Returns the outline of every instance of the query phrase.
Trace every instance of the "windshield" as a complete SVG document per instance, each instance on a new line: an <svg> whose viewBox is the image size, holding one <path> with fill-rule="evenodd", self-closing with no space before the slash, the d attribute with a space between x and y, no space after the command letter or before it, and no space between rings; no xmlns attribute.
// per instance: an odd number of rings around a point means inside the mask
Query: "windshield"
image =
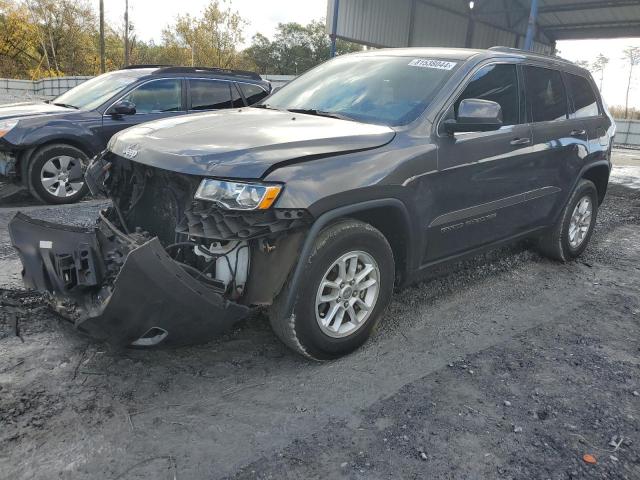
<svg viewBox="0 0 640 480"><path fill-rule="evenodd" d="M117 71L104 74L84 82L51 101L55 104L61 104L72 107L87 110L91 110L96 108L124 89L138 78L129 72Z"/></svg>
<svg viewBox="0 0 640 480"><path fill-rule="evenodd" d="M387 56L350 55L327 62L311 70L281 89L265 100L265 106L288 110L308 110L312 113L333 114L368 123L382 124L392 126L404 125L416 119L427 107L459 62L422 58Z"/></svg>

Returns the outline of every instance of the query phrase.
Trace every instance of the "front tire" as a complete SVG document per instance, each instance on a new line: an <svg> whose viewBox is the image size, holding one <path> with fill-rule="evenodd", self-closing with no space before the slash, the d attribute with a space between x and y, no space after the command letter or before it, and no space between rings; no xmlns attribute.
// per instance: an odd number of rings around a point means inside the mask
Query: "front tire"
<svg viewBox="0 0 640 480"><path fill-rule="evenodd" d="M35 152L30 161L28 169L28 178L30 190L39 200L49 204L58 204L75 203L84 197L89 190L83 178L84 166L89 162L86 154L73 146L62 144L51 144L43 147Z"/></svg>
<svg viewBox="0 0 640 480"><path fill-rule="evenodd" d="M586 248L592 235L595 226L598 208L598 194L595 185L589 180L581 179L576 187L554 227L540 238L539 249L542 254L548 257L562 262L566 262L578 257Z"/></svg>
<svg viewBox="0 0 640 480"><path fill-rule="evenodd" d="M382 233L370 225L356 220L343 220L324 229L316 240L311 254L306 262L291 316L282 311L287 293L292 286L288 283L276 299L269 313L274 332L288 346L305 357L317 360L329 360L352 352L358 348L368 339L390 301L393 290L395 271L393 254L388 242Z"/></svg>

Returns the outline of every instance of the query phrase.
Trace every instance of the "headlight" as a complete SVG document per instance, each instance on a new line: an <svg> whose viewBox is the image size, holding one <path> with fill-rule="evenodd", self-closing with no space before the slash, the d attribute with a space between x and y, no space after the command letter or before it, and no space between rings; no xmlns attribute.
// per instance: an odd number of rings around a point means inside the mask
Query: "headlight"
<svg viewBox="0 0 640 480"><path fill-rule="evenodd" d="M2 137L17 125L19 120L17 119L10 119L8 120L0 120L0 138Z"/></svg>
<svg viewBox="0 0 640 480"><path fill-rule="evenodd" d="M215 202L230 210L264 210L270 208L275 201L283 186L271 184L249 183L210 179L204 179L200 184L195 194L195 198L202 200Z"/></svg>

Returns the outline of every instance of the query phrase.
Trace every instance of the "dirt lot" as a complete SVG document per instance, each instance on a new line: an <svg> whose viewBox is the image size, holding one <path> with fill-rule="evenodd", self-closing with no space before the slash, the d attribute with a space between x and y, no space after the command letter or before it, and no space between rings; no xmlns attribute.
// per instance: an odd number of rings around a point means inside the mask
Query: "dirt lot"
<svg viewBox="0 0 640 480"><path fill-rule="evenodd" d="M219 340L209 344L173 350L116 350L85 338L43 307L39 299L19 292L19 265L7 242L6 223L19 208L35 216L80 224L90 224L101 203L94 201L63 208L15 205L0 208L0 284L4 306L0 307L0 479L93 478L117 479L304 478L640 479L640 167L617 154L618 165L591 244L580 261L563 265L543 259L522 243L458 265L441 278L418 285L397 294L378 333L364 349L344 359L324 364L310 363L292 354L274 338L263 315L256 315ZM596 456L596 465L582 460L586 453ZM14 335L17 317L22 340Z"/></svg>

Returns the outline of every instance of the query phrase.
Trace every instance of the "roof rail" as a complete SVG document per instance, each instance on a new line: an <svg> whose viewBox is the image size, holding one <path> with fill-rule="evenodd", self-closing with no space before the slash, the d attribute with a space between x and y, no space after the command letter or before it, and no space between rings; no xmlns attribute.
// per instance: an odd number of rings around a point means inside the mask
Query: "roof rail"
<svg viewBox="0 0 640 480"><path fill-rule="evenodd" d="M121 68L121 70L131 69L152 68L159 68L168 67L171 65L161 64L136 64L127 66Z"/></svg>
<svg viewBox="0 0 640 480"><path fill-rule="evenodd" d="M196 73L200 72L211 73L222 75L239 77L248 78L256 80L262 80L261 76L255 72L240 70L229 69L213 67L195 67L173 66L163 66L155 73Z"/></svg>
<svg viewBox="0 0 640 480"><path fill-rule="evenodd" d="M516 48L500 46L493 46L487 50L493 51L516 54L520 55L524 55L543 58L548 59L552 59L556 61L574 65L572 64L574 63L570 61L561 57L545 54L534 52Z"/></svg>

